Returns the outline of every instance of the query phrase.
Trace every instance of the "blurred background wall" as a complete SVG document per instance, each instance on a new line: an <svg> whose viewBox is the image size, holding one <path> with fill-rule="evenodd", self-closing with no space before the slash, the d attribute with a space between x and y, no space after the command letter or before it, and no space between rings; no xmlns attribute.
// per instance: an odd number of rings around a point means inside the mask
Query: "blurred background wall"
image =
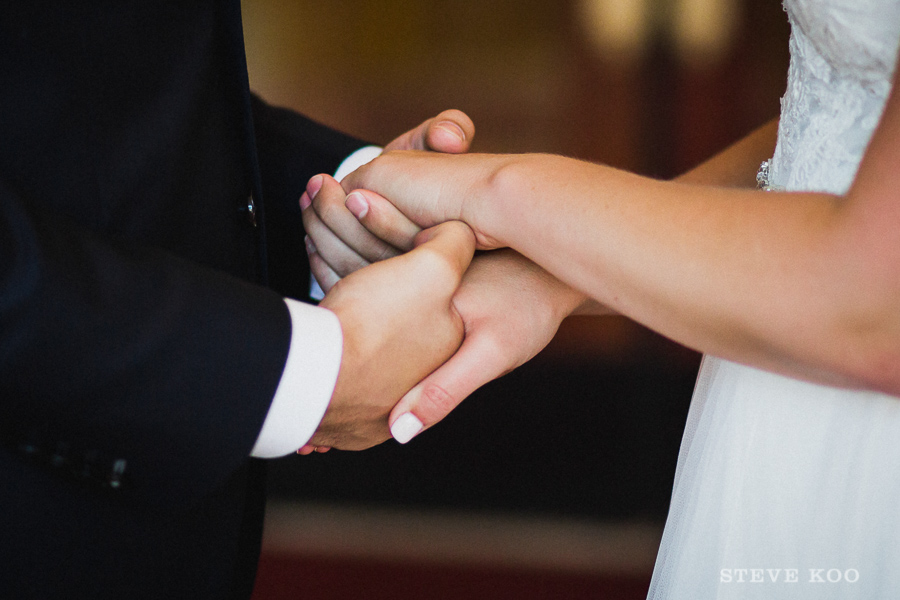
<svg viewBox="0 0 900 600"><path fill-rule="evenodd" d="M553 152L605 163L663 179L676 175L777 115L786 80L788 25L779 2L771 0L243 0L244 22L252 87L269 102L294 108L326 124L381 144L446 108L461 108L474 119L478 131L474 150L481 152ZM482 389L443 423L403 448L391 442L363 453L336 453L277 461L270 478L273 501L296 501L358 506L457 510L493 514L569 516L600 521L631 520L661 524L665 517L678 447L700 356L621 318L568 318L551 346L530 364Z"/></svg>

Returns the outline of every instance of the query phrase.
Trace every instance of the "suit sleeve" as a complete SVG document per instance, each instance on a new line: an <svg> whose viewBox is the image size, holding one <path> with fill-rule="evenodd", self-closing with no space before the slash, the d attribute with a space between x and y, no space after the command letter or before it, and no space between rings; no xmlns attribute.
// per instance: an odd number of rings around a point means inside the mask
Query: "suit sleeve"
<svg viewBox="0 0 900 600"><path fill-rule="evenodd" d="M289 315L280 295L162 251L103 237L45 209L29 204L6 184L0 183L0 432L1 442L28 462L76 480L73 485L111 486L124 501L174 507L185 505L219 485L248 458L280 377L292 333Z"/></svg>
<svg viewBox="0 0 900 600"><path fill-rule="evenodd" d="M272 287L287 297L308 301L310 276L303 238L305 234L302 224L299 200L310 177L320 173L334 173L343 160L367 143L334 130L287 109L271 106L254 96L252 100L253 117L266 213L265 217L269 263L269 280Z"/></svg>

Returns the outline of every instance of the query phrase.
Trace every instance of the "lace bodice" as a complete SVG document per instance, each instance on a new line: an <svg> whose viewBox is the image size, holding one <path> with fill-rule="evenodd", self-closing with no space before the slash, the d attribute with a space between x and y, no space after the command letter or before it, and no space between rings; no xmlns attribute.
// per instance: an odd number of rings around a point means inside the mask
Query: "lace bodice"
<svg viewBox="0 0 900 600"><path fill-rule="evenodd" d="M900 0L785 0L784 4L792 25L790 66L787 90L783 98L778 144L771 165L771 184L791 190L811 190L838 193L844 193L853 181L860 159L880 118L890 89L900 41Z"/></svg>

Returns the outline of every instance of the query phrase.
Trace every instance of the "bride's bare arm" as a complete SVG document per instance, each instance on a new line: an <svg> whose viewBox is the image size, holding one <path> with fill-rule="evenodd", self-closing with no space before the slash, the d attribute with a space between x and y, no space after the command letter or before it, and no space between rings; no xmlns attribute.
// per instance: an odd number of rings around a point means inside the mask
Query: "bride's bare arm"
<svg viewBox="0 0 900 600"><path fill-rule="evenodd" d="M420 226L458 217L473 226L482 248L510 246L588 296L682 343L705 352L814 381L900 393L900 169L900 102L894 93L850 192L842 197L819 193L769 193L680 182L661 182L605 167L548 155L433 157L402 153L383 156L348 182L351 187L373 189L397 203Z"/></svg>
<svg viewBox="0 0 900 600"><path fill-rule="evenodd" d="M743 188L755 188L757 184L756 177L760 164L772 156L777 139L778 119L774 119L694 168L676 178L676 182L698 185ZM588 315L593 314L608 314L610 309L604 306L592 298L587 298L574 314Z"/></svg>

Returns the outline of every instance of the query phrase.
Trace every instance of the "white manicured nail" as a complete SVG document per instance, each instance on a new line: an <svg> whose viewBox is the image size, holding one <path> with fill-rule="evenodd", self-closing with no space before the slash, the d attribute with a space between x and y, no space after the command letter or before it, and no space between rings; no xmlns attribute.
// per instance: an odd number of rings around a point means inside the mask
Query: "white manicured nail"
<svg viewBox="0 0 900 600"><path fill-rule="evenodd" d="M408 442L419 433L421 432L424 427L422 423L416 416L411 413L404 413L395 421L391 427L391 433L394 439L399 443L404 444Z"/></svg>

